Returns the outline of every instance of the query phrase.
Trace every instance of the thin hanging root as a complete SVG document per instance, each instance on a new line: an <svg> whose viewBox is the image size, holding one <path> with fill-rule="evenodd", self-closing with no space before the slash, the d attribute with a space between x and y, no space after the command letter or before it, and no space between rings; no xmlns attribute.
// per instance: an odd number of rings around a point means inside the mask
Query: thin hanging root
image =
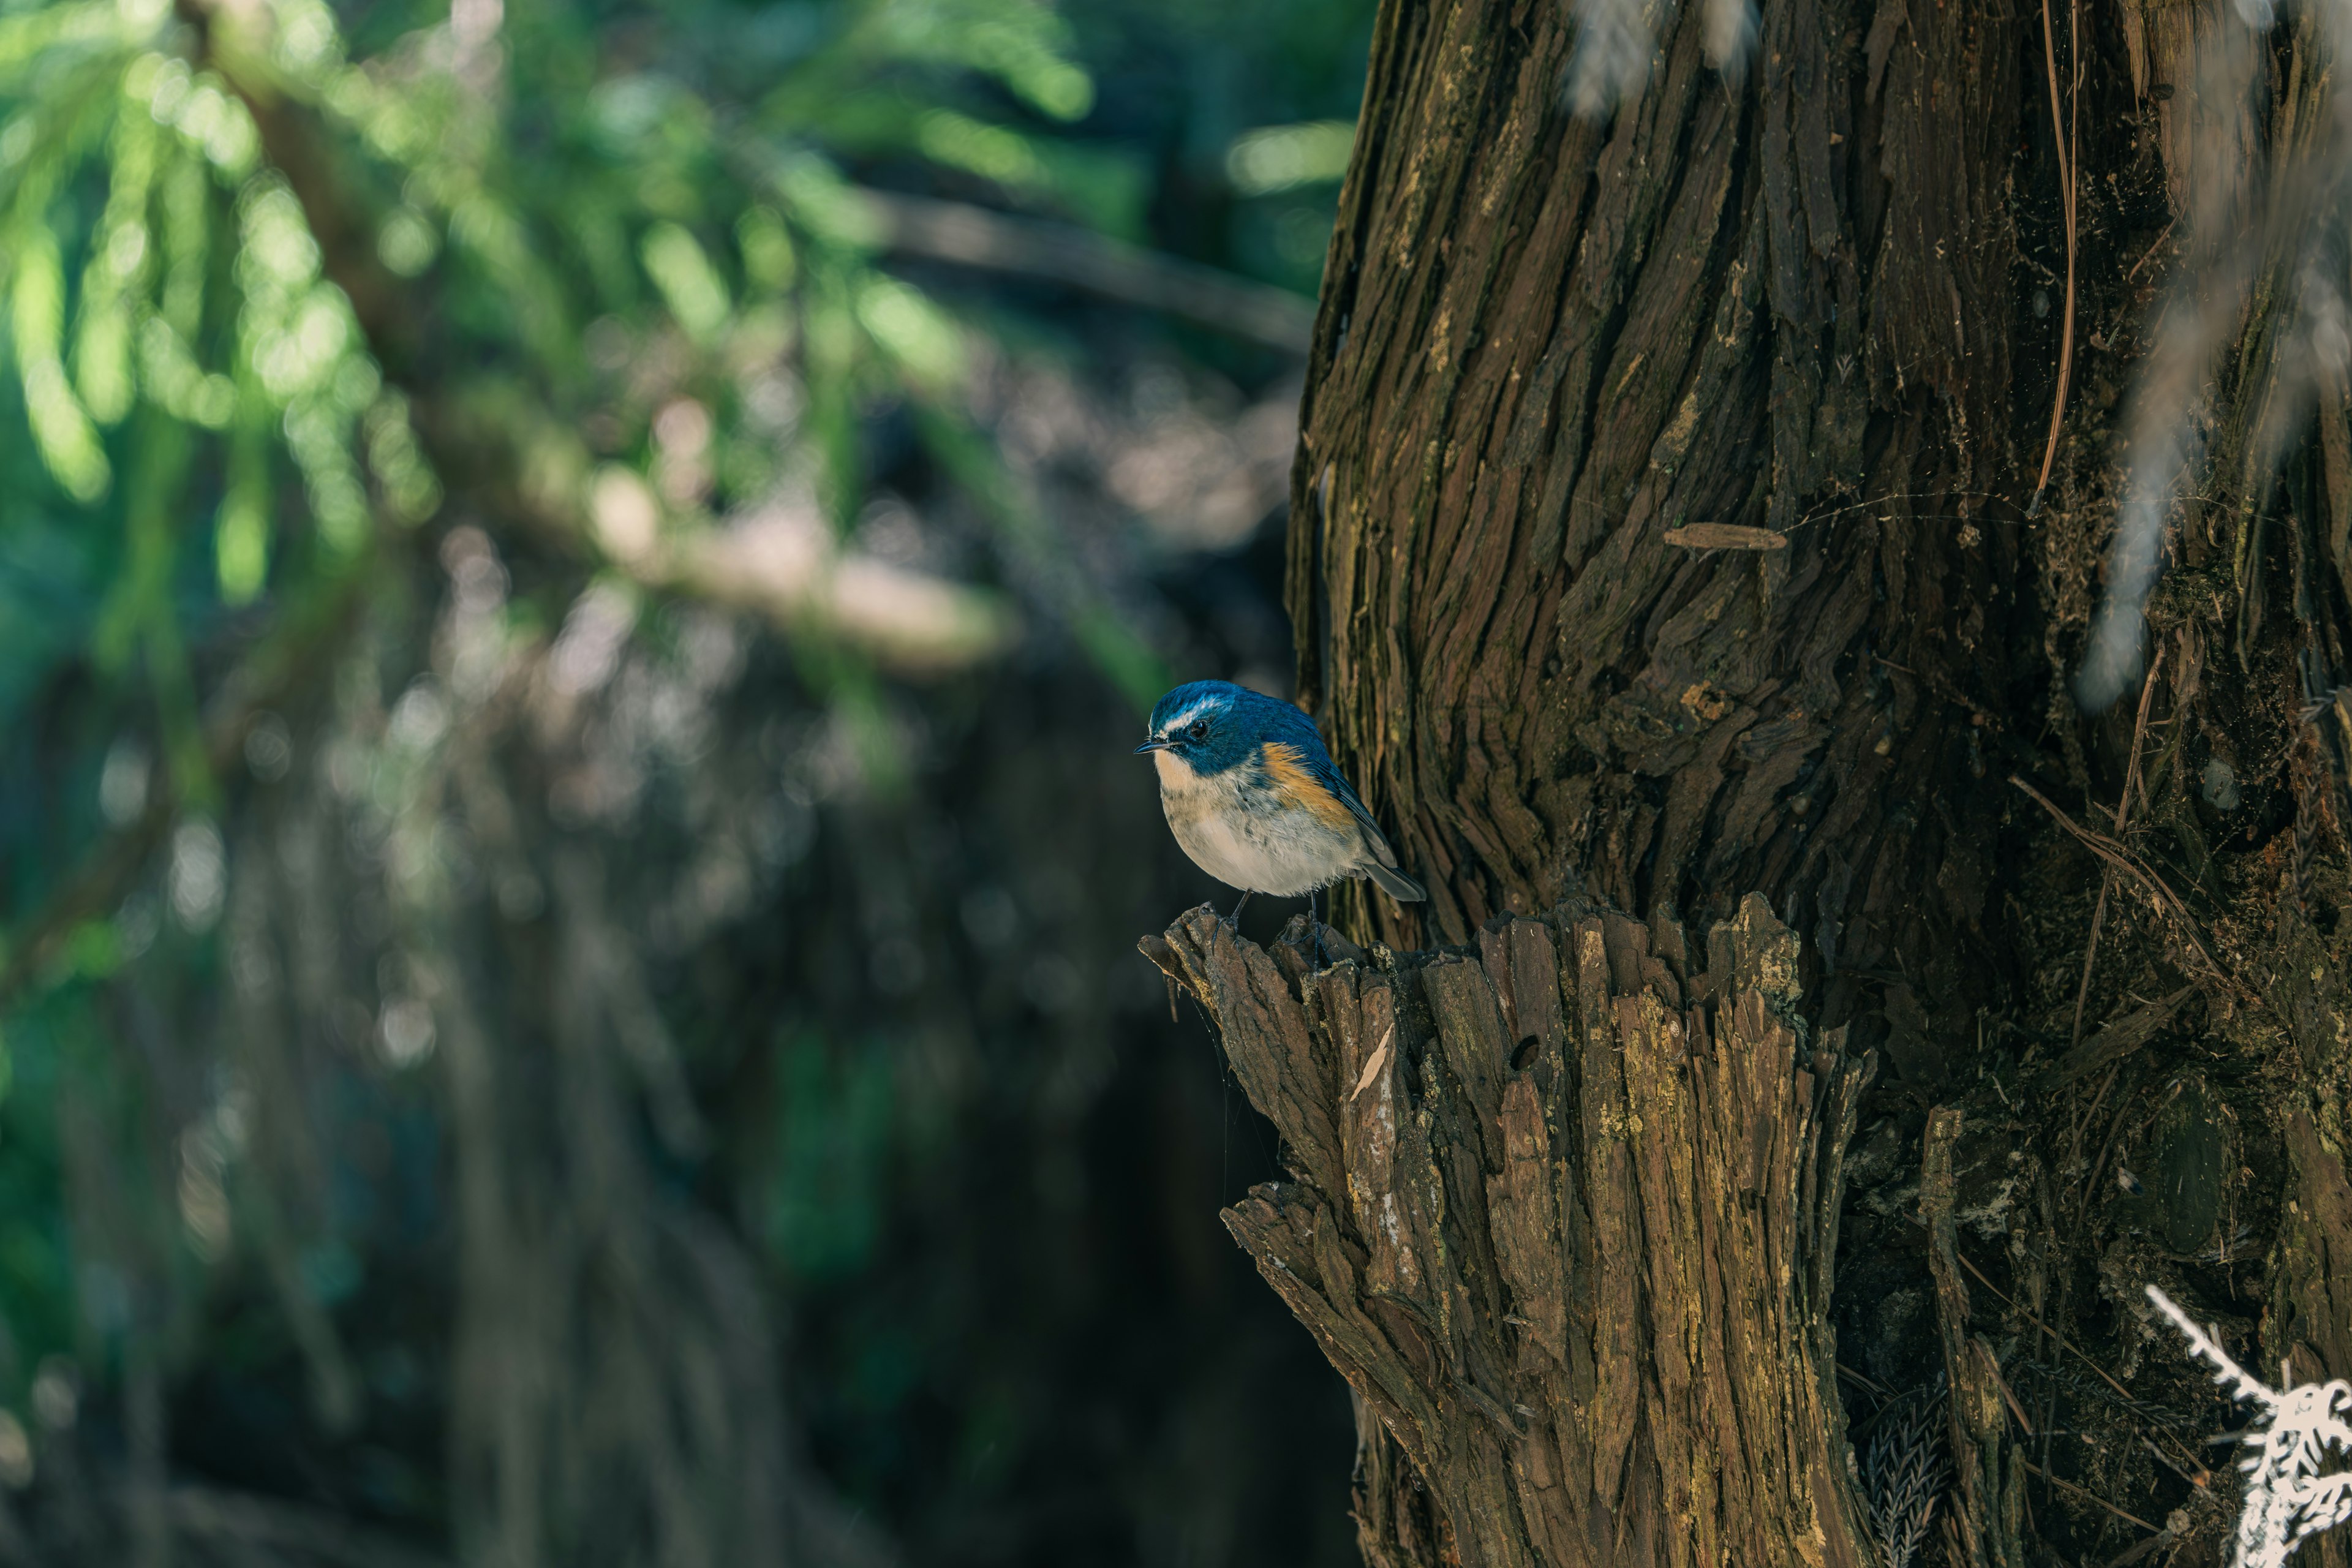
<svg viewBox="0 0 2352 1568"><path fill-rule="evenodd" d="M2079 140L2061 121L2053 28L2049 0L2042 0L2042 10L2049 92L2056 154L2060 160L2067 259L2058 377L2042 466L2026 514L2029 520L2040 515L2062 432L2064 410L2071 386L2076 304L2077 202L2075 181ZM2070 60L2069 110L2078 133L2080 74L2079 0L2070 0Z"/></svg>

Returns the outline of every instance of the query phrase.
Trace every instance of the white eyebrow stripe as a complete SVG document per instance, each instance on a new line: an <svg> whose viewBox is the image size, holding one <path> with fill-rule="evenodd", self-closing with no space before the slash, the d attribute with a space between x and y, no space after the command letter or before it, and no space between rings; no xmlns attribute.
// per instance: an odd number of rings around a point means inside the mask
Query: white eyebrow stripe
<svg viewBox="0 0 2352 1568"><path fill-rule="evenodd" d="M1208 699L1195 704L1172 718L1159 730L1158 733L1164 736L1181 729L1197 716L1217 705L1214 699Z"/></svg>

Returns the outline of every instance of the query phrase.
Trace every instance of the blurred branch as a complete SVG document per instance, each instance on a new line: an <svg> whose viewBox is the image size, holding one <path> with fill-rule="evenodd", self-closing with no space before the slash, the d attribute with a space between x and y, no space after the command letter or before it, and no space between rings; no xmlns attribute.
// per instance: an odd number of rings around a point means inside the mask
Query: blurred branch
<svg viewBox="0 0 2352 1568"><path fill-rule="evenodd" d="M786 628L810 621L862 647L880 665L903 676L940 675L994 657L1019 636L1019 621L1001 595L880 560L869 554L836 550L828 534L770 508L738 520L728 529L690 531L630 568L653 585L684 592L712 605L760 614Z"/></svg>
<svg viewBox="0 0 2352 1568"><path fill-rule="evenodd" d="M966 204L869 190L862 193L886 247L892 252L1065 284L1099 296L1174 315L1236 337L1303 357L1308 346L1316 311L1314 302L1280 289L1135 247L1074 226L1014 217Z"/></svg>
<svg viewBox="0 0 2352 1568"><path fill-rule="evenodd" d="M665 529L661 505L628 470L598 468L580 432L519 381L478 374L464 380L423 351L423 334L438 312L431 286L394 275L381 258L357 174L344 166L313 110L268 88L260 70L237 51L236 33L205 0L183 0L182 13L203 27L208 53L251 112L267 159L285 178L320 244L324 273L345 294L381 367L405 392L419 440L448 493L482 516L516 521L561 556L614 568L644 586L761 615L789 630L814 624L901 675L937 675L996 655L1018 636L1018 620L1000 594L833 549L774 552L740 530ZM1212 286L1194 289L1205 306L1220 289L1247 292L1251 288L1200 268Z"/></svg>

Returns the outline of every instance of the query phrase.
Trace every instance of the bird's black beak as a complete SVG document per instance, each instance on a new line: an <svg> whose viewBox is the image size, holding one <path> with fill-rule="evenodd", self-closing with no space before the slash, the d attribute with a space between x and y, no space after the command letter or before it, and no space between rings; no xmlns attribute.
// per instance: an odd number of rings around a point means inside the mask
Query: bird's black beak
<svg viewBox="0 0 2352 1568"><path fill-rule="evenodd" d="M1134 754L1141 754L1169 749L1172 742L1160 739L1153 739L1148 741L1135 749Z"/></svg>

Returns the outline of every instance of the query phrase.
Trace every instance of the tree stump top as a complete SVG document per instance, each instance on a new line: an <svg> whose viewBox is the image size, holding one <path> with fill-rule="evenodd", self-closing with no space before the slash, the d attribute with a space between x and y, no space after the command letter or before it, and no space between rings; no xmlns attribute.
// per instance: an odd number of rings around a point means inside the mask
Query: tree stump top
<svg viewBox="0 0 2352 1568"><path fill-rule="evenodd" d="M1297 919L1270 950L1240 938L1203 907L1141 949L1207 1011L1242 1088L1281 1132L1292 1182L1263 1184L1223 1215L1229 1228L1349 1383L1366 1418L1357 1515L1368 1561L1387 1563L1781 1563L1853 1568L1872 1559L1852 1485L1827 1319L1845 1145L1874 1059L1846 1053L1843 1030L1811 1031L1801 1016L1797 938L1754 896L1698 944L1675 924L1567 905L1549 917L1492 922L1470 949L1403 954L1362 949Z"/></svg>

